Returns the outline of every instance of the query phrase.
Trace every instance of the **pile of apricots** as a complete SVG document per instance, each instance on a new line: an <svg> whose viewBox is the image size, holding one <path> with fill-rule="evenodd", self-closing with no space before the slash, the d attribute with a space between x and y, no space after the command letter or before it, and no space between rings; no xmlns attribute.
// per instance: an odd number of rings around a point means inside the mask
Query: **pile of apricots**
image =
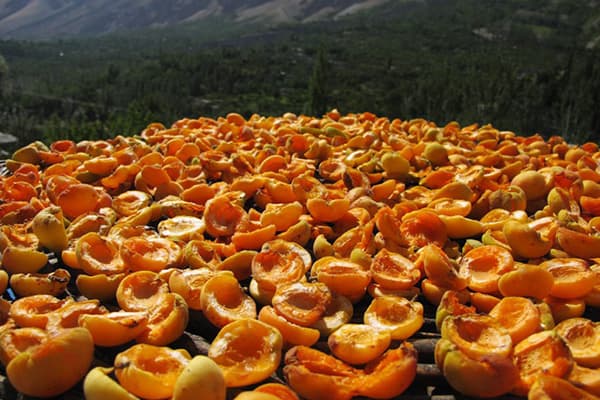
<svg viewBox="0 0 600 400"><path fill-rule="evenodd" d="M287 113L280 117L232 114L218 118L181 119L169 127L153 122L137 136L90 141L33 142L17 150L5 163L0 182L0 361L11 386L27 396L50 397L81 389L87 399L131 399L344 400L356 397L378 399L400 398L416 379L420 355L412 340L423 328L426 308L435 310L435 363L449 386L458 393L475 397L600 398L600 324L589 317L600 304L600 152L597 144L570 145L560 137L522 136L487 125L461 126L453 121L442 127L424 119L392 120L366 112L346 115L334 110L319 118ZM193 332L208 339L207 352L195 354L174 345L198 318L208 329ZM110 349L115 355L108 365L99 365L93 354Z"/></svg>

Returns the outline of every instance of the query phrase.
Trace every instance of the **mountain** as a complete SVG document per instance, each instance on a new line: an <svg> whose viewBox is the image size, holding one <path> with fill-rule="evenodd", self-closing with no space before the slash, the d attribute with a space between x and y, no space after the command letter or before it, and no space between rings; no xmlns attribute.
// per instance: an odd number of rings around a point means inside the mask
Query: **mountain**
<svg viewBox="0 0 600 400"><path fill-rule="evenodd" d="M390 0L199 0L175 0L171 1L157 0L0 0L0 38L33 39L44 39L80 35L93 36L118 31L150 27L161 27L181 23L198 21L216 17L235 22L256 22L267 25L295 22L307 22L325 19L334 19L383 4Z"/></svg>

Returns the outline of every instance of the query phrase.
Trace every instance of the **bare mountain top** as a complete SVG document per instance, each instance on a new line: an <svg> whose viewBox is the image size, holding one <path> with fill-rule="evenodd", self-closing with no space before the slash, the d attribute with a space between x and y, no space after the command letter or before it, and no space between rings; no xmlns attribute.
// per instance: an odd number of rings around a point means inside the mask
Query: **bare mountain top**
<svg viewBox="0 0 600 400"><path fill-rule="evenodd" d="M0 0L0 38L16 38L39 39L78 35L97 35L122 30L158 26L197 21L211 17L221 17L238 22L258 22L269 24L292 22L305 22L320 19L332 19L383 4L389 0L175 0L171 1L157 0Z"/></svg>

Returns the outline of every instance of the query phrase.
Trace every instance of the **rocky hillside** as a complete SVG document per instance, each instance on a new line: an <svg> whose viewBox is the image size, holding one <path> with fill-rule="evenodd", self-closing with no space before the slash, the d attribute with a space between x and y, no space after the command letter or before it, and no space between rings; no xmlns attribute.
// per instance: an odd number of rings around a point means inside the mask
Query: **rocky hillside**
<svg viewBox="0 0 600 400"><path fill-rule="evenodd" d="M200 21L207 18L216 17L236 22L258 22L268 25L293 22L307 22L322 19L333 19L384 4L389 0L188 0L175 0L171 1L157 0L0 0L0 38L18 38L39 39L78 35L97 35L121 30L170 25L185 22Z"/></svg>

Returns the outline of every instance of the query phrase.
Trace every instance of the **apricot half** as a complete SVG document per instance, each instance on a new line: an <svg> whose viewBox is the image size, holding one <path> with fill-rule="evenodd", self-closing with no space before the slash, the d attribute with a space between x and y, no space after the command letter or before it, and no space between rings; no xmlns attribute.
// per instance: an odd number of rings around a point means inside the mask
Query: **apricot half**
<svg viewBox="0 0 600 400"><path fill-rule="evenodd" d="M278 367L281 359L283 342L282 336L277 329L263 322L253 319L240 319L229 324L221 329L209 347L208 356L217 363L223 372L227 387L236 387L249 385L260 382L272 374Z"/></svg>
<svg viewBox="0 0 600 400"><path fill-rule="evenodd" d="M134 395L147 399L162 399L171 397L178 377L192 358L186 350L181 349L175 350L167 347L144 344L137 344L118 354L114 359L115 374L120 384Z"/></svg>
<svg viewBox="0 0 600 400"><path fill-rule="evenodd" d="M83 328L73 328L64 330L40 344L29 348L12 359L6 368L7 375L10 382L18 391L29 396L44 397L58 396L71 388L85 376L93 359L94 346L92 337L88 330Z"/></svg>

